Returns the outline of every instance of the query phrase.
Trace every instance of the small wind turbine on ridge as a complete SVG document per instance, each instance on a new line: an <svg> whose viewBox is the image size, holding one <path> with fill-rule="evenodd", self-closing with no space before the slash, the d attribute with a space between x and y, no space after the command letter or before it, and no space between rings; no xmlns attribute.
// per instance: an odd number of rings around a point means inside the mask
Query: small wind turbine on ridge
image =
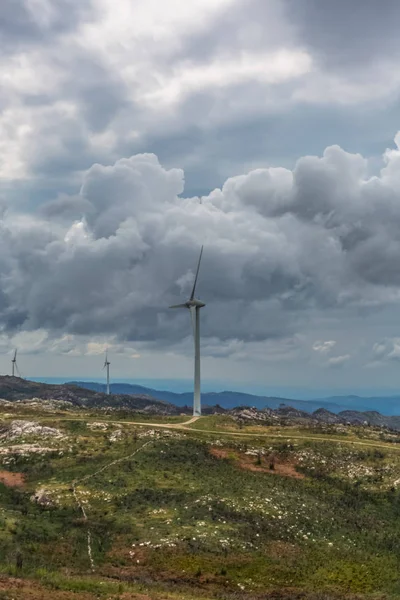
<svg viewBox="0 0 400 600"><path fill-rule="evenodd" d="M109 395L110 393L110 387L109 368L111 363L108 360L108 351L106 351L105 360L104 364L103 369L105 368L107 369L106 373L107 381L106 394Z"/></svg>
<svg viewBox="0 0 400 600"><path fill-rule="evenodd" d="M16 358L17 356L17 349L15 349L12 361L12 377L16 376L15 375L15 372L17 372L18 376L21 377L21 375L19 371Z"/></svg>
<svg viewBox="0 0 400 600"><path fill-rule="evenodd" d="M186 308L190 310L192 322L194 339L194 348L195 352L194 361L194 389L193 412L193 416L201 416L201 389L200 366L200 309L206 305L199 300L195 299L196 286L198 277L203 250L203 245L201 249L194 282L192 292L188 301L182 304L172 306L169 308Z"/></svg>

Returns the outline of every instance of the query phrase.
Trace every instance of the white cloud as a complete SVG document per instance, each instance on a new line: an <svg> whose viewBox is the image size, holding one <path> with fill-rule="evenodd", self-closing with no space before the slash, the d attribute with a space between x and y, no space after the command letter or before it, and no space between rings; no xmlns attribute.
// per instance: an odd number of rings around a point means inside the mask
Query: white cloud
<svg viewBox="0 0 400 600"><path fill-rule="evenodd" d="M193 270L189 269L188 271L176 280L176 283L179 287L182 294L190 290L193 285L195 275Z"/></svg>
<svg viewBox="0 0 400 600"><path fill-rule="evenodd" d="M381 366L389 363L393 361L398 362L400 359L400 337L395 337L393 338L387 338L381 341L374 344L372 350L373 358L367 366Z"/></svg>
<svg viewBox="0 0 400 600"><path fill-rule="evenodd" d="M322 354L326 354L330 352L334 347L336 345L336 341L330 340L332 341L316 341L313 345L313 350Z"/></svg>
<svg viewBox="0 0 400 600"><path fill-rule="evenodd" d="M105 354L106 351L108 347L106 343L90 342L86 344L86 351L85 353L89 355L100 355Z"/></svg>
<svg viewBox="0 0 400 600"><path fill-rule="evenodd" d="M316 105L332 104L346 106L355 106L366 103L377 103L383 99L394 101L400 86L400 76L396 67L397 63L389 62L377 66L355 77L349 77L349 73L334 73L324 70L316 69L302 80L293 94L292 101L297 102L305 102Z"/></svg>
<svg viewBox="0 0 400 600"><path fill-rule="evenodd" d="M183 96L210 88L214 90L227 86L237 85L251 80L273 85L280 84L303 75L311 70L312 62L311 57L303 51L297 51L282 49L276 52L265 54L255 54L241 53L237 56L218 59L209 64L197 66L188 62L182 64L172 73L160 74L156 79L156 89L146 92L142 97L153 106L160 102L171 103L181 101Z"/></svg>
<svg viewBox="0 0 400 600"><path fill-rule="evenodd" d="M30 354L41 352L44 346L48 343L49 337L48 332L42 329L34 331L21 331L9 337L3 334L0 339L0 345L6 353L12 354L17 348L19 353Z"/></svg>
<svg viewBox="0 0 400 600"><path fill-rule="evenodd" d="M351 356L348 354L344 355L329 358L327 362L327 365L333 367L338 367L342 366L348 362L350 360Z"/></svg>
<svg viewBox="0 0 400 600"><path fill-rule="evenodd" d="M64 237L64 241L68 244L75 244L84 243L90 239L90 234L88 231L86 221L84 217L82 220L75 222L67 232Z"/></svg>

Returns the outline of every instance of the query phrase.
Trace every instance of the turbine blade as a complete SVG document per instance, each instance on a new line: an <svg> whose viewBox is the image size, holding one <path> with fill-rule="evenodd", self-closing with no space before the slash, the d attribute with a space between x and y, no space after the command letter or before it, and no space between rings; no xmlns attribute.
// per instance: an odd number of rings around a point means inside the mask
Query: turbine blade
<svg viewBox="0 0 400 600"><path fill-rule="evenodd" d="M173 305L168 308L187 308L186 304L181 304L177 305Z"/></svg>
<svg viewBox="0 0 400 600"><path fill-rule="evenodd" d="M15 349L14 355L14 359L12 360L16 361L17 353L17 349Z"/></svg>
<svg viewBox="0 0 400 600"><path fill-rule="evenodd" d="M192 291L190 298L190 300L193 300L194 298L197 281L198 277L201 260L203 251L203 247L202 245L201 249L198 263L197 268L196 274Z"/></svg>

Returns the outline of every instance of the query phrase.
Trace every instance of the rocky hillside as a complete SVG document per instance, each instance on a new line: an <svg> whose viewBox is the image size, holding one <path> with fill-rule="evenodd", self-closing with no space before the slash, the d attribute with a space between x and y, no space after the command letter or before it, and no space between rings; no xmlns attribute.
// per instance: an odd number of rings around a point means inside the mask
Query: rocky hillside
<svg viewBox="0 0 400 600"><path fill-rule="evenodd" d="M67 402L74 406L80 406L90 408L97 408L106 407L148 412L153 412L157 414L180 414L183 410L169 403L157 400L150 396L141 394L133 395L114 394L109 396L104 393L93 391L69 384L56 385L30 381L15 377L7 376L0 376L0 399L14 402L32 399L36 398L45 401L51 400Z"/></svg>
<svg viewBox="0 0 400 600"><path fill-rule="evenodd" d="M374 411L368 411L362 412L349 410L340 412L336 414L322 408L310 413L285 405L275 409L271 409L267 408L262 410L245 406L237 408L227 412L239 421L244 422L252 421L265 423L265 425L279 424L280 425L312 425L318 422L330 425L357 425L369 427L376 427L388 429L395 431L400 431L400 416L386 416Z"/></svg>

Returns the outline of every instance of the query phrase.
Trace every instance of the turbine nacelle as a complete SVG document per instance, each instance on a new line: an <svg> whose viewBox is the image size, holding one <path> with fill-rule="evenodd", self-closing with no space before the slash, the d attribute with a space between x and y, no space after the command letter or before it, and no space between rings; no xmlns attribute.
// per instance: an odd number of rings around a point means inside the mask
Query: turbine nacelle
<svg viewBox="0 0 400 600"><path fill-rule="evenodd" d="M111 364L109 360L108 359L108 351L106 351L105 360L103 367L103 369L105 368Z"/></svg>
<svg viewBox="0 0 400 600"><path fill-rule="evenodd" d="M196 299L191 299L184 303L177 305L170 306L169 308L185 308L189 309L194 308L201 308L205 306L206 306L206 304Z"/></svg>
<svg viewBox="0 0 400 600"><path fill-rule="evenodd" d="M196 299L191 299L193 300L189 300L186 304L187 307L190 308L194 307L197 308L201 308L206 306L206 304Z"/></svg>
<svg viewBox="0 0 400 600"><path fill-rule="evenodd" d="M20 378L21 376L21 375L18 368L17 361L17 349L15 349L13 357L11 361L12 363L12 375L14 378L15 374L15 370Z"/></svg>

